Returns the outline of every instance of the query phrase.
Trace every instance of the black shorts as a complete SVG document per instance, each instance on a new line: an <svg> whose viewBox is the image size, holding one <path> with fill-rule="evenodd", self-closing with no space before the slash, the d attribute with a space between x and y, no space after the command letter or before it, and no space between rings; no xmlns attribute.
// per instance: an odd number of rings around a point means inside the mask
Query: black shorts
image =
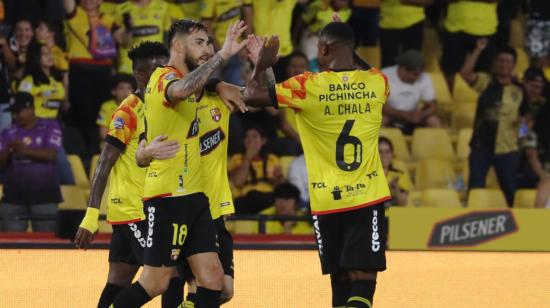
<svg viewBox="0 0 550 308"><path fill-rule="evenodd" d="M214 222L216 229L219 246L219 257L224 273L224 274L234 278L233 248L234 248L232 236L226 228L225 223L222 217L214 220ZM178 269L180 276L184 278L187 282L194 278L193 274L188 265L187 262L183 262L178 265Z"/></svg>
<svg viewBox="0 0 550 308"><path fill-rule="evenodd" d="M467 54L475 49L477 40L484 36L476 36L461 32L455 32L455 33L444 31L442 40L443 50L441 60L441 70L447 74L454 74L459 72L465 60ZM476 64L475 70L488 72L490 70L492 62L492 57L494 53L494 38L490 37L488 46L481 54Z"/></svg>
<svg viewBox="0 0 550 308"><path fill-rule="evenodd" d="M215 227L210 215L208 199L202 192L185 196L150 199L145 202L148 228L144 258L144 264L152 266L176 266L180 261L198 253L213 252L218 252Z"/></svg>
<svg viewBox="0 0 550 308"><path fill-rule="evenodd" d="M346 212L313 216L314 225L323 274L335 274L345 270L383 271L387 268L385 254L387 230L387 224L385 218L385 211L383 202L378 204Z"/></svg>
<svg viewBox="0 0 550 308"><path fill-rule="evenodd" d="M135 223L117 225L113 225L112 228L113 229L109 251L109 262L121 262L133 265L143 265L143 256L146 243L147 225L147 221L140 221Z"/></svg>

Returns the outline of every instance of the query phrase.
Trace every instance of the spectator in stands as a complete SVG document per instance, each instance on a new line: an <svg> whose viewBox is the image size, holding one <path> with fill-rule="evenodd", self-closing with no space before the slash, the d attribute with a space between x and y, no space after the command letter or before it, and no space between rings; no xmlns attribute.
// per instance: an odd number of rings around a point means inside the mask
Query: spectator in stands
<svg viewBox="0 0 550 308"><path fill-rule="evenodd" d="M464 62L467 53L472 51L475 48L477 39L485 37L490 39L488 45L477 64L477 70L490 71L490 65L494 52L494 36L497 30L498 23L497 12L497 0L462 0L460 1L451 1L448 6L447 11L447 15L444 22L444 30L442 42L443 48L443 52L441 60L441 68L444 73L449 88L452 94L454 84L455 76L460 70L461 66Z"/></svg>
<svg viewBox="0 0 550 308"><path fill-rule="evenodd" d="M261 128L257 127L250 127L245 131L244 146L244 153L235 155L230 160L228 167L230 179L232 183L241 193L234 194L236 213L243 214L257 213L266 208L273 205L274 200L273 191L273 186L282 181L282 169L278 157L268 152L265 145L267 141L265 134Z"/></svg>
<svg viewBox="0 0 550 308"><path fill-rule="evenodd" d="M309 185L306 164L304 155L302 154L294 159L291 164L289 168L288 177L288 181L300 190L300 208L303 209L308 208L310 200L309 193Z"/></svg>
<svg viewBox="0 0 550 308"><path fill-rule="evenodd" d="M537 193L535 203L535 207L538 208L543 208L550 209L550 179L543 179L539 184L537 188Z"/></svg>
<svg viewBox="0 0 550 308"><path fill-rule="evenodd" d="M179 7L183 14L186 19L196 20L200 20L201 18L201 12L202 0L169 0L167 1L175 4L175 5Z"/></svg>
<svg viewBox="0 0 550 308"><path fill-rule="evenodd" d="M401 52L412 49L420 51L422 47L425 15L424 7L432 4L433 0L382 0L380 7L380 36L381 58L382 67L395 65L396 58Z"/></svg>
<svg viewBox="0 0 550 308"><path fill-rule="evenodd" d="M309 3L306 8L301 17L306 26L304 30L299 32L300 40L300 47L307 57L311 71L319 71L317 59L318 43L319 33L322 28L329 23L332 22L332 15L337 12L342 22L347 22L351 16L351 9L348 0L332 0L328 1L322 0L314 0Z"/></svg>
<svg viewBox="0 0 550 308"><path fill-rule="evenodd" d="M201 9L201 20L207 27L210 33L214 38L215 45L221 47L225 39L228 27L237 20L243 19L248 27L246 33L251 34L253 29L251 13L252 9L247 0L232 0L226 1L204 0ZM230 58L223 71L223 79L228 82L235 84L243 85L244 81L241 77L241 56L238 54Z"/></svg>
<svg viewBox="0 0 550 308"><path fill-rule="evenodd" d="M17 21L14 28L14 33L13 37L9 40L10 47L16 58L16 65L14 69L11 74L12 80L17 80L23 77L24 68L26 61L26 56L27 48L33 39L34 35L33 27L31 21L26 19L22 19Z"/></svg>
<svg viewBox="0 0 550 308"><path fill-rule="evenodd" d="M297 216L303 216L306 214L298 210L298 206L300 199L300 191L293 185L289 183L281 183L274 188L274 206L266 209L260 212L261 215L274 215ZM265 224L265 234L313 234L313 229L311 223L304 221L267 221Z"/></svg>
<svg viewBox="0 0 550 308"><path fill-rule="evenodd" d="M60 72L67 73L69 68L69 65L66 52L61 48L59 43L60 39L57 35L61 32L57 28L55 23L51 21L41 20L35 30L36 41L50 48L53 58L54 64L54 68Z"/></svg>
<svg viewBox="0 0 550 308"><path fill-rule="evenodd" d="M531 63L536 66L542 68L549 65L548 60L550 56L550 2L546 0L532 0L528 2L529 8L528 10L529 14L527 22L526 31L525 49L531 59Z"/></svg>
<svg viewBox="0 0 550 308"><path fill-rule="evenodd" d="M96 123L99 128L99 133L100 139L102 142L106 138L111 120L111 116L118 107L123 100L136 90L136 81L132 75L124 74L118 74L113 76L112 81L112 85L111 89L112 99L107 101L102 104L98 115Z"/></svg>
<svg viewBox="0 0 550 308"><path fill-rule="evenodd" d="M364 46L369 47L376 46L378 42L379 34L380 1L381 0L352 0L352 14L349 21L350 26L353 28L356 38L356 40L359 46Z"/></svg>
<svg viewBox="0 0 550 308"><path fill-rule="evenodd" d="M101 103L110 98L110 79L113 60L117 55L117 51L114 36L118 37L121 42L124 31L122 27L114 33L114 20L110 15L101 13L100 8L101 0L82 0L78 6L74 0L63 0L64 7L67 17L65 24L68 56L69 60L69 100L72 104L66 119L67 123L77 129L86 141L87 154L91 156L99 151L99 138L95 122Z"/></svg>
<svg viewBox="0 0 550 308"><path fill-rule="evenodd" d="M57 205L62 199L55 162L56 154L62 143L61 131L50 121L37 118L34 112L34 104L32 95L20 91L12 97L9 108L13 116L13 124L2 132L0 136L0 167L5 171L5 178L2 199L0 209L3 231L14 232L25 232L27 228L27 220L18 218L33 215L47 215L52 219L31 219L33 231L50 232L54 231L55 225L55 216L57 209Z"/></svg>
<svg viewBox="0 0 550 308"><path fill-rule="evenodd" d="M151 0L130 0L117 5L114 14L116 26L123 27L121 43L119 47L118 64L118 72L128 74L132 74L132 65L127 53L130 48L144 41L165 42L165 35L169 29L173 21L183 19L184 16L179 7L171 5L165 1Z"/></svg>
<svg viewBox="0 0 550 308"><path fill-rule="evenodd" d="M16 64L16 58L11 49L7 39L6 40L5 34L0 32L0 131L9 126L11 122L11 114L4 111L5 107L8 103L9 97L10 85L9 72L15 70Z"/></svg>
<svg viewBox="0 0 550 308"><path fill-rule="evenodd" d="M498 50L493 61L493 67L492 74L481 72L475 72L474 68L481 54L487 45L488 39L479 39L473 52L468 55L460 72L461 76L474 90L480 94L477 105L472 138L470 144L471 151L469 158L469 188L485 187L485 180L490 167L494 166L500 186L504 193L509 206L512 206L516 185L516 176L519 161L518 142L519 124L522 120L522 116L526 114L528 107L523 87L514 77L514 73L517 55L513 48L507 47Z"/></svg>
<svg viewBox="0 0 550 308"><path fill-rule="evenodd" d="M255 35L268 37L272 35L279 35L280 45L278 54L281 58L274 67L275 74L278 80L284 75L285 67L285 58L293 52L294 48L292 42L292 35L291 31L293 12L298 0L251 0L252 4L253 28ZM300 0L301 3L306 1Z"/></svg>
<svg viewBox="0 0 550 308"><path fill-rule="evenodd" d="M23 79L19 82L18 91L22 92L26 92L32 95L34 100L34 108L36 117L52 122L51 125L61 130L58 120L59 111L64 102L66 102L65 88L60 80L61 77L59 73L54 67L54 59L51 48L41 43L33 42L28 47L26 56L27 60L25 66ZM60 147L57 152L56 162L61 184L74 184L75 180L69 163L64 148Z"/></svg>
<svg viewBox="0 0 550 308"><path fill-rule="evenodd" d="M391 89L388 101L383 108L383 126L392 126L401 128L405 133L410 134L416 126L440 127L441 123L437 113L435 94L435 90L430 76L424 72L424 62L422 56L419 51L411 49L400 55L397 60L398 64L382 70L387 77L389 81ZM418 108L422 101L423 103L422 107Z"/></svg>
<svg viewBox="0 0 550 308"><path fill-rule="evenodd" d="M528 125L530 128L526 137L522 139L522 158L518 182L518 188L535 188L540 181L550 177L550 100L543 95L545 84L545 79L542 70L535 68L530 68L524 74L524 82L530 114L531 123Z"/></svg>
<svg viewBox="0 0 550 308"><path fill-rule="evenodd" d="M392 198L390 201L387 201L388 205L406 206L408 195L413 186L410 178L406 170L400 170L393 165L394 154L393 145L389 139L381 136L378 144L380 157L384 170L385 175L389 186Z"/></svg>

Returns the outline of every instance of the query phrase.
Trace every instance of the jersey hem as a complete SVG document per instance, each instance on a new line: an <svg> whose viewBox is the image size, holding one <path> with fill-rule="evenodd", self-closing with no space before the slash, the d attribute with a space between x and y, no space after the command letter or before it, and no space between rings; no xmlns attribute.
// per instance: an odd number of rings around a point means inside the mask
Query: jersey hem
<svg viewBox="0 0 550 308"><path fill-rule="evenodd" d="M313 211L312 209L311 214L314 215L322 215L338 213L356 210L364 207L373 206L377 204L391 199L391 196L387 196L382 198L375 200L362 204L346 208L342 208L338 209L323 211Z"/></svg>
<svg viewBox="0 0 550 308"><path fill-rule="evenodd" d="M145 197L144 196L143 201L147 201L155 198L159 198L168 197L172 196L172 193L163 193L165 194L161 194L149 197Z"/></svg>
<svg viewBox="0 0 550 308"><path fill-rule="evenodd" d="M133 223L145 220L141 218L138 218L136 219L125 221L118 221L114 222L114 221L107 220L107 223L111 225L120 225Z"/></svg>

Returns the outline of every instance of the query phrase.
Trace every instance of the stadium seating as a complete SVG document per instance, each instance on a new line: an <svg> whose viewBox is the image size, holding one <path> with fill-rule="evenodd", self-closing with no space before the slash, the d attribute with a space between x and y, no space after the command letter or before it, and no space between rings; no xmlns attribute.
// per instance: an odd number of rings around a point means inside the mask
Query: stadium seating
<svg viewBox="0 0 550 308"><path fill-rule="evenodd" d="M281 156L279 159L281 165L283 177L286 178L288 177L289 168L292 162L296 157L294 156Z"/></svg>
<svg viewBox="0 0 550 308"><path fill-rule="evenodd" d="M444 77L442 73L440 73L430 72L429 74L432 80L434 88L435 88L436 99L438 103L438 104L443 105L448 104L448 105L452 104L453 100Z"/></svg>
<svg viewBox="0 0 550 308"><path fill-rule="evenodd" d="M477 103L479 94L469 86L459 74L457 74L455 80L453 93L452 97L455 104L460 103Z"/></svg>
<svg viewBox="0 0 550 308"><path fill-rule="evenodd" d="M535 204L536 194L536 189L519 189L515 192L515 196L513 206L515 208L534 208Z"/></svg>
<svg viewBox="0 0 550 308"><path fill-rule="evenodd" d="M458 194L455 190L451 189L427 189L422 191L420 202L420 205L423 207L451 208L458 208L462 207Z"/></svg>
<svg viewBox="0 0 550 308"><path fill-rule="evenodd" d="M507 204L504 195L502 191L497 189L478 188L470 190L468 197L467 208L484 208L488 209L499 208L507 208Z"/></svg>
<svg viewBox="0 0 550 308"><path fill-rule="evenodd" d="M406 207L419 207L421 206L421 202L422 192L420 191L414 190L409 192L407 200Z"/></svg>
<svg viewBox="0 0 550 308"><path fill-rule="evenodd" d="M500 189L500 187L496 173L493 167L492 166L487 174L485 185L488 188ZM465 183L468 184L469 178L469 162L470 161L466 160L462 162L462 173Z"/></svg>
<svg viewBox="0 0 550 308"><path fill-rule="evenodd" d="M58 209L61 210L85 210L87 205L86 202L86 198L81 188L75 185L61 185L61 190L63 198L63 202L59 204Z"/></svg>
<svg viewBox="0 0 550 308"><path fill-rule="evenodd" d="M517 53L517 59L516 63L515 72L520 78L524 76L522 75L529 66L529 58L527 54L523 48L515 48L515 49Z"/></svg>
<svg viewBox="0 0 550 308"><path fill-rule="evenodd" d="M381 54L380 47L378 46L374 46L372 47L358 47L357 50L357 54L369 64L374 67L379 68L381 67Z"/></svg>
<svg viewBox="0 0 550 308"><path fill-rule="evenodd" d="M458 133L456 149L457 157L458 160L467 160L470 153L470 145L469 145L473 131L471 128L464 128L460 130L459 129Z"/></svg>
<svg viewBox="0 0 550 308"><path fill-rule="evenodd" d="M418 160L423 159L433 159L454 160L455 156L451 140L447 130L440 128L416 128L413 134L411 150L414 158Z"/></svg>
<svg viewBox="0 0 550 308"><path fill-rule="evenodd" d="M88 178L90 181L91 182L93 178L93 176L97 167L99 159L99 154L98 156L97 154L93 156L91 160L90 168L88 176Z"/></svg>
<svg viewBox="0 0 550 308"><path fill-rule="evenodd" d="M473 128L475 117L477 105L476 103L464 103L460 104L456 104L453 106L452 119L452 124L453 128L457 131L464 128Z"/></svg>
<svg viewBox="0 0 550 308"><path fill-rule="evenodd" d="M423 190L423 189L436 188L444 188L453 189L455 184L456 176L453 165L451 161L434 159L423 159L418 162L416 169L416 179L415 177L416 188Z"/></svg>
<svg viewBox="0 0 550 308"><path fill-rule="evenodd" d="M405 161L410 161L412 158L410 153L404 136L401 130L397 128L392 128L384 127L380 129L380 136L383 136L387 138L392 142L394 150L394 154L395 158Z"/></svg>
<svg viewBox="0 0 550 308"><path fill-rule="evenodd" d="M85 189L89 189L90 185L90 183L86 174L83 163L78 155L68 155L68 160L71 166L72 171L75 178L75 182L78 187Z"/></svg>

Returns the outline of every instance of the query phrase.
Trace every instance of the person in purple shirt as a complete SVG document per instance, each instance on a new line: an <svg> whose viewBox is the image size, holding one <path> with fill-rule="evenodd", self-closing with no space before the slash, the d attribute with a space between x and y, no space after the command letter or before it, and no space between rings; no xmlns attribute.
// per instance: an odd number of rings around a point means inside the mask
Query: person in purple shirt
<svg viewBox="0 0 550 308"><path fill-rule="evenodd" d="M1 223L2 231L15 232L25 232L27 228L27 216L51 216L53 219L31 219L32 231L51 232L55 230L55 215L57 211L57 205L62 199L56 165L56 154L62 143L61 132L58 126L53 123L36 117L34 110L34 99L29 93L18 92L11 97L9 106L6 110L12 113L12 125L0 132L0 166L4 173L4 187L0 207Z"/></svg>

